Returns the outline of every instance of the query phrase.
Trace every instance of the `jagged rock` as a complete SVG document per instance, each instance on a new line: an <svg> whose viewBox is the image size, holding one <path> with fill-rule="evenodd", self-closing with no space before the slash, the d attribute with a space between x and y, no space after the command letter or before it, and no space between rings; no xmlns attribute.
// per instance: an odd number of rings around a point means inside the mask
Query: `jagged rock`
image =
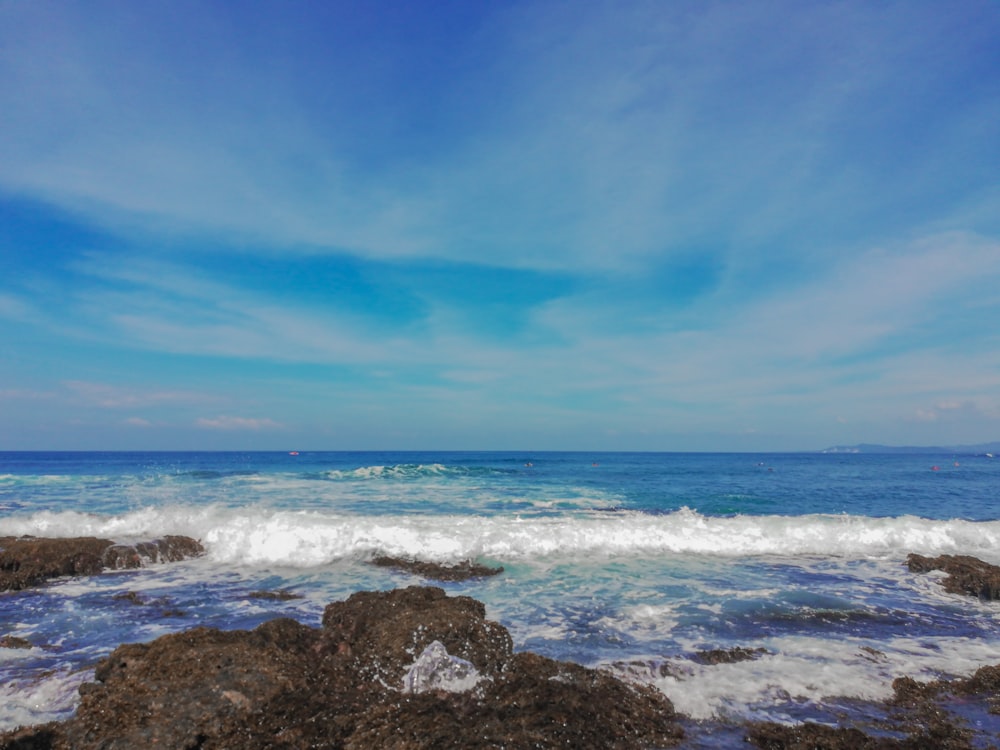
<svg viewBox="0 0 1000 750"><path fill-rule="evenodd" d="M452 565L440 563L387 556L381 556L373 559L372 564L384 567L390 567L419 575L431 579L441 581L459 581L473 578L497 575L503 572L503 566L489 567L468 560Z"/></svg>
<svg viewBox="0 0 1000 750"><path fill-rule="evenodd" d="M941 570L948 574L942 583L946 591L953 593L967 594L990 600L1000 599L1000 567L985 562L975 557L964 555L941 555L935 558L926 557L918 554L910 554L907 558L907 565L910 571L924 573L934 570Z"/></svg>
<svg viewBox="0 0 1000 750"><path fill-rule="evenodd" d="M627 684L605 673L527 653L512 654L510 634L498 624L485 619L484 605L467 597L447 597L441 589L413 587L389 592L363 592L327 607L320 630L281 617L250 631L220 631L203 627L162 637L150 643L120 646L96 668L96 682L81 686L82 702L72 719L0 736L0 749L111 750L140 747L275 749L318 748L385 748L403 750L450 748L661 748L676 744L682 735L669 700L655 689ZM436 664L469 665L480 678L460 691L441 690L430 682L423 691L405 691L405 678L429 649Z"/></svg>
<svg viewBox="0 0 1000 750"><path fill-rule="evenodd" d="M167 535L162 538L146 542L140 542L132 545L114 544L105 551L103 560L105 567L112 569L128 569L141 567L147 564L167 562L175 562L204 554L204 549L198 541L186 536Z"/></svg>
<svg viewBox="0 0 1000 750"><path fill-rule="evenodd" d="M36 586L51 578L62 576L98 574L103 568L102 555L112 542L91 537L67 539L52 539L28 537L18 538L7 537L0 540L0 590L19 590Z"/></svg>
<svg viewBox="0 0 1000 750"><path fill-rule="evenodd" d="M405 671L418 655L435 640L439 640L450 654L471 662L482 672L497 672L509 659L514 645L506 628L485 618L485 605L467 596L448 597L442 589L435 587L411 587L387 592L356 592L345 601L326 606L322 622L328 638L334 640L338 652L350 657L356 666L388 684L400 686Z"/></svg>
<svg viewBox="0 0 1000 750"><path fill-rule="evenodd" d="M140 567L145 561L152 562L176 561L203 554L204 549L198 541L184 536L167 536L161 539L134 545L117 545L113 541L91 537L63 538L9 537L0 538L0 591L24 589L40 585L51 578L97 574L107 568L116 569Z"/></svg>

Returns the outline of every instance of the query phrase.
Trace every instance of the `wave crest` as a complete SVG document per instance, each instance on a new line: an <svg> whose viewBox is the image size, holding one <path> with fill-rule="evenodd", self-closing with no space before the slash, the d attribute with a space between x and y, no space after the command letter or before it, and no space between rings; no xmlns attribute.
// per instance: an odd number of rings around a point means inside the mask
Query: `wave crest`
<svg viewBox="0 0 1000 750"><path fill-rule="evenodd" d="M639 557L683 554L729 557L778 556L826 556L850 559L905 557L910 551L924 554L965 553L993 560L1000 545L1000 521L931 520L910 516L891 518L837 515L709 517L686 508L669 514L653 516L637 512L550 517L454 515L409 515L373 516L251 508L169 506L110 516L72 512L49 512L0 520L0 535L76 536L95 535L122 541L154 535L181 534L201 539L211 560L235 564L311 567L347 558L365 558L382 554L445 561L483 557L499 560L529 560L535 558Z"/></svg>

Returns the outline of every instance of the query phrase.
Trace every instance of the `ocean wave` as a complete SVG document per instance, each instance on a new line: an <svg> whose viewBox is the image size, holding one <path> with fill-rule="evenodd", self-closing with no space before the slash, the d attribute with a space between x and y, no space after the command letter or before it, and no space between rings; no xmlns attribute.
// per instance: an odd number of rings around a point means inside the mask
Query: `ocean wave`
<svg viewBox="0 0 1000 750"><path fill-rule="evenodd" d="M336 480L407 479L422 479L428 477L438 477L468 474L474 471L466 468L436 464L397 464L389 466L361 466L355 469L333 469L320 473L326 479Z"/></svg>
<svg viewBox="0 0 1000 750"><path fill-rule="evenodd" d="M343 559L385 554L446 561L480 557L511 561L537 558L648 557L679 554L730 557L777 556L819 556L852 559L905 557L910 551L925 554L960 553L976 555L995 562L1000 544L1000 521L933 520L909 516L890 518L838 515L710 517L685 508L667 515L653 516L637 512L545 517L410 514L379 516L279 510L259 507L235 508L215 505L148 508L113 516L75 512L44 512L0 520L0 535L76 536L91 535L122 541L179 533L202 539L210 559L235 564L311 567Z"/></svg>
<svg viewBox="0 0 1000 750"><path fill-rule="evenodd" d="M82 480L90 482L99 481L106 481L109 477L99 476L87 476L83 477L72 475L29 475L11 474L0 474L0 482L7 483L14 485L36 486L72 484Z"/></svg>

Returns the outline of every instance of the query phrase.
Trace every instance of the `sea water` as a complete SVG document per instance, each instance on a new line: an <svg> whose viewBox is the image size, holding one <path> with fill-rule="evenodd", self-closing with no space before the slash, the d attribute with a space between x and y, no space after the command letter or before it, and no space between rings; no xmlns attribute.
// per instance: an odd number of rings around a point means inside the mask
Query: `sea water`
<svg viewBox="0 0 1000 750"><path fill-rule="evenodd" d="M61 579L38 589L0 594L0 634L28 639L32 649L0 649L0 728L64 718L75 709L80 684L93 678L94 665L120 643L145 641L190 627L249 628L280 615L319 627L324 606L358 591L426 583L417 576L369 564L374 556L389 555L450 563L470 559L505 568L499 576L441 585L450 593L470 595L486 603L488 616L509 628L517 648L608 670L655 685L698 725L723 728L747 720L836 722L846 716L879 712L875 702L890 697L892 679L905 675L924 680L969 675L984 664L1000 664L1000 604L944 592L938 574L913 574L905 566L906 554L969 554L1000 565L1000 460L983 455L871 454L381 453L0 453L0 536L96 536L126 543L181 533L202 540L205 557L83 578ZM763 648L754 660L707 666L696 658L702 649ZM251 596L259 591L289 590L300 597L281 601ZM714 729L691 744L710 748Z"/></svg>

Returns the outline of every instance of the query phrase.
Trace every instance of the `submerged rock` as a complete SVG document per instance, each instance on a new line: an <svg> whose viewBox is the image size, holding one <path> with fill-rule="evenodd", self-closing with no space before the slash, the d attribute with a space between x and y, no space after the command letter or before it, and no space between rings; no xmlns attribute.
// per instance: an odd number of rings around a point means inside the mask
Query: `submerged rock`
<svg viewBox="0 0 1000 750"><path fill-rule="evenodd" d="M994 706L1000 685L1000 666L982 667L970 678L923 683L908 677L897 678L893 683L894 697L886 703L889 713L878 726L877 733L869 734L856 727L832 727L809 722L793 726L768 722L752 723L747 726L746 740L756 747L768 750L969 750L993 746L1000 720L991 725L979 718L974 729L962 717L975 702L981 702L987 710Z"/></svg>
<svg viewBox="0 0 1000 750"><path fill-rule="evenodd" d="M33 647L32 643L26 639L20 637L9 635L0 636L0 648L15 649L29 649Z"/></svg>
<svg viewBox="0 0 1000 750"><path fill-rule="evenodd" d="M0 737L0 748L41 748L85 750L143 747L210 748L395 748L402 750L425 748L661 748L676 744L682 735L669 700L653 688L627 684L606 673L528 653L513 654L510 636L502 626L486 619L484 605L467 597L447 597L442 589L415 587L387 592L362 592L326 607L321 630L282 617L250 631L220 631L204 627L162 637L150 643L120 646L96 668L96 682L81 686L82 702L73 718Z"/></svg>
<svg viewBox="0 0 1000 750"><path fill-rule="evenodd" d="M271 601L286 601L304 598L303 596L294 592L284 589L278 590L261 590L253 591L248 594L248 598Z"/></svg>
<svg viewBox="0 0 1000 750"><path fill-rule="evenodd" d="M440 581L459 581L474 578L498 575L504 571L503 566L493 567L485 566L468 560L452 565L440 563L387 556L381 556L373 559L372 564L384 567L390 567L419 575L428 578Z"/></svg>
<svg viewBox="0 0 1000 750"><path fill-rule="evenodd" d="M712 649L699 651L691 657L693 661L706 665L726 664L752 660L769 653L765 648L733 647L728 649Z"/></svg>
<svg viewBox="0 0 1000 750"><path fill-rule="evenodd" d="M121 545L109 540L92 537L62 538L10 537L0 538L0 591L17 590L38 586L53 578L64 576L94 575L108 569L138 568L147 563L175 561L203 554L204 550L199 541L183 536L166 536L161 539L132 545Z"/></svg>
<svg viewBox="0 0 1000 750"><path fill-rule="evenodd" d="M935 558L926 557L918 554L909 554L907 560L909 571L923 573L935 570L941 570L948 574L942 583L946 591L975 596L988 600L1000 599L1000 567L985 562L975 557L964 555L941 555Z"/></svg>

